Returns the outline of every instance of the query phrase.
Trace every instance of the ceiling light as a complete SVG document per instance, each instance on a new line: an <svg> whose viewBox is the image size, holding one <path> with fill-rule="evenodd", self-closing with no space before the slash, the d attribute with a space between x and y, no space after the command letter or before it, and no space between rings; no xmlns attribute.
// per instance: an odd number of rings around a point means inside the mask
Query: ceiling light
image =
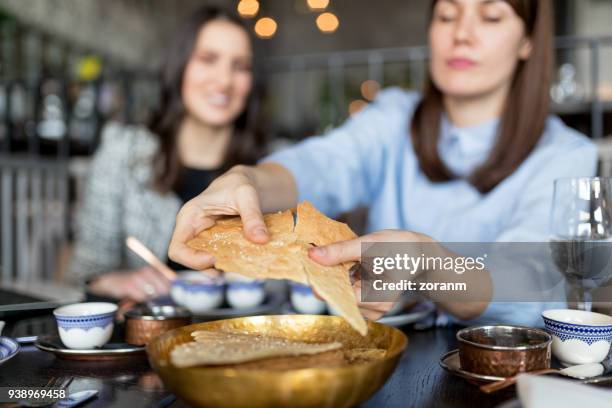
<svg viewBox="0 0 612 408"><path fill-rule="evenodd" d="M328 12L326 12L319 15L316 20L316 24L320 31L327 33L332 33L336 31L339 26L339 21L335 14Z"/></svg>
<svg viewBox="0 0 612 408"><path fill-rule="evenodd" d="M316 11L320 11L325 9L329 4L329 0L307 0L308 8L309 6L310 10Z"/></svg>
<svg viewBox="0 0 612 408"><path fill-rule="evenodd" d="M238 5L237 8L238 13L243 17L249 18L255 16L259 10L259 2L256 0L241 0Z"/></svg>
<svg viewBox="0 0 612 408"><path fill-rule="evenodd" d="M258 20L255 25L254 29L257 36L264 39L268 39L274 36L277 30L277 24L275 20L271 18L267 17L263 17Z"/></svg>

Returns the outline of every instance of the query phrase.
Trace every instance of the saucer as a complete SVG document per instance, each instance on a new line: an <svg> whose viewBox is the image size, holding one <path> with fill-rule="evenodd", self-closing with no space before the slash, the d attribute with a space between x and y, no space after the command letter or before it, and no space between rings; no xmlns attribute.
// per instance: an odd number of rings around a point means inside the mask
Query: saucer
<svg viewBox="0 0 612 408"><path fill-rule="evenodd" d="M111 360L132 357L145 356L145 347L132 345L125 343L108 343L99 348L83 350L77 349L68 349L62 342L58 335L39 336L34 344L40 350L53 353L58 357L66 359L79 360Z"/></svg>
<svg viewBox="0 0 612 408"><path fill-rule="evenodd" d="M459 354L459 350L455 349L443 355L440 360L441 367L452 374L466 379L472 382L482 383L485 382L493 382L507 379L505 377L486 375L472 373L461 369Z"/></svg>
<svg viewBox="0 0 612 408"><path fill-rule="evenodd" d="M507 379L504 377L483 375L470 372L461 369L459 354L459 350L455 349L443 355L440 359L440 366L453 375L461 377L471 382L480 384L498 381ZM612 375L609 374L581 380L568 378L570 380L585 384L607 384L612 383Z"/></svg>

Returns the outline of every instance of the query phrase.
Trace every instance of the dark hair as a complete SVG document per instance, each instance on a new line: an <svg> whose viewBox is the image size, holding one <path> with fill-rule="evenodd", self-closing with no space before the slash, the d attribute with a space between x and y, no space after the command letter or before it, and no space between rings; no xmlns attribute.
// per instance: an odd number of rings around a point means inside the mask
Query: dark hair
<svg viewBox="0 0 612 408"><path fill-rule="evenodd" d="M486 161L469 176L469 182L482 193L489 192L508 176L512 174L531 153L544 131L550 103L549 92L554 62L553 47L554 26L551 0L506 0L525 24L526 32L532 42L532 53L527 61L520 61L515 73L512 85L501 116L497 140ZM421 169L431 181L440 182L451 180L455 177L442 161L438 152L438 142L440 134L440 123L443 111L442 93L436 86L430 76L427 80L422 100L415 111L411 127L412 140ZM432 0L432 14L437 0Z"/></svg>
<svg viewBox="0 0 612 408"><path fill-rule="evenodd" d="M159 139L159 148L154 158L154 172L153 187L164 194L173 189L179 181L183 168L178 156L176 136L180 126L186 114L182 96L182 86L185 69L194 49L198 35L202 27L213 20L221 19L229 21L243 28L251 38L250 31L241 18L230 12L219 8L206 6L196 10L180 27L172 38L164 56L161 72L161 87L160 104L148 124L148 129ZM254 164L264 153L264 135L260 113L260 104L262 87L257 69L253 67L253 87L244 110L234 122L234 131L227 151L222 170L228 169L235 164Z"/></svg>

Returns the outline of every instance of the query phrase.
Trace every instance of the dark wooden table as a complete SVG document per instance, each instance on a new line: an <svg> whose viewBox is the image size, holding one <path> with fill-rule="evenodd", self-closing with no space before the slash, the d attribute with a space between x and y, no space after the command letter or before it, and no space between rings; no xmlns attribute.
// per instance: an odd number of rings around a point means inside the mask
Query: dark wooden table
<svg viewBox="0 0 612 408"><path fill-rule="evenodd" d="M186 406L179 401L164 400L169 394L156 376L151 370L145 358L134 360L120 360L113 362L90 362L63 360L29 345L23 347L19 355L0 367L0 386L43 386L53 376L70 376L74 378L68 392L86 389L96 389L100 391L99 397L86 405L87 408L108 407L127 407L132 408L169 406L175 408ZM362 406L369 407L495 407L504 401L516 397L513 390L505 391L492 395L485 395L474 386L461 379L448 374L439 365L439 359L442 354L456 347L455 333L457 329L432 329L424 331L417 331L407 328L405 330L409 338L409 345L393 375L382 389Z"/></svg>

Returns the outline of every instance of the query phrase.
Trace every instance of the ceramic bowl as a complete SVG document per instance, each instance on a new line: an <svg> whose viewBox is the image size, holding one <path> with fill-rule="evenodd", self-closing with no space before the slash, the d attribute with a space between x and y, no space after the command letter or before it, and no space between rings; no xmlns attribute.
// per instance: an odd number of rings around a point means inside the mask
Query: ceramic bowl
<svg viewBox="0 0 612 408"><path fill-rule="evenodd" d="M552 352L562 364L567 366L581 364L602 362L608 354L612 343L612 317L604 314L570 309L555 309L542 312L546 329L553 337Z"/></svg>
<svg viewBox="0 0 612 408"><path fill-rule="evenodd" d="M226 273L225 278L227 283L227 287L226 291L227 301L231 307L239 309L250 308L260 305L265 300L265 290L264 285L266 283L262 280L251 279L241 275L233 273Z"/></svg>
<svg viewBox="0 0 612 408"><path fill-rule="evenodd" d="M315 296L311 288L307 285L300 284L295 282L290 282L291 291L290 298L292 306L297 312L305 314L321 314L325 312L326 308L326 303Z"/></svg>
<svg viewBox="0 0 612 408"><path fill-rule="evenodd" d="M117 308L117 304L102 302L88 302L68 305L55 309L53 312L57 322L60 337L65 346L71 349L91 349L102 346L110 340L114 326L114 318Z"/></svg>
<svg viewBox="0 0 612 408"><path fill-rule="evenodd" d="M12 358L20 352L20 346L18 342L12 338L0 336L0 365L1 365Z"/></svg>
<svg viewBox="0 0 612 408"><path fill-rule="evenodd" d="M224 295L224 280L220 278L214 278L197 271L183 271L178 274L178 278L172 282L170 294L175 303L186 308L192 313L196 314L208 311L217 308L223 303Z"/></svg>

